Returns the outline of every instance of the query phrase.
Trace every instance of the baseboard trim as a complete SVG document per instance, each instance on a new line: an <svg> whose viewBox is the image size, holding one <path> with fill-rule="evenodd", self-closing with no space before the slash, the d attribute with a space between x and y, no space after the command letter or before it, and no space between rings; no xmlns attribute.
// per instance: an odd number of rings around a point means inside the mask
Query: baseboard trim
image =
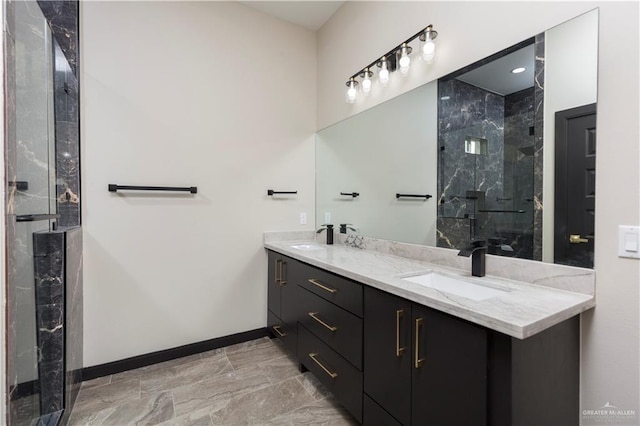
<svg viewBox="0 0 640 426"><path fill-rule="evenodd" d="M11 401L34 395L39 393L40 383L38 379L35 379L30 381L19 383L15 386L9 386L9 396Z"/></svg>
<svg viewBox="0 0 640 426"><path fill-rule="evenodd" d="M82 377L83 381L89 380L162 362L215 349L268 336L268 328L257 329L194 343L128 358L108 363L83 368L82 373Z"/></svg>

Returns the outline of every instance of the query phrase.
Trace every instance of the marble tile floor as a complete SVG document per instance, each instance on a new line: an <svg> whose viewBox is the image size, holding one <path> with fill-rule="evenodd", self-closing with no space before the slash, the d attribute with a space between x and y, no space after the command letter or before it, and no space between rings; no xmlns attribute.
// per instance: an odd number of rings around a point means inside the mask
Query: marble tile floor
<svg viewBox="0 0 640 426"><path fill-rule="evenodd" d="M83 382L79 395L69 421L69 425L173 425L357 425L356 421L334 400L332 395L309 373L300 373L296 363L279 342L265 337L260 339Z"/></svg>

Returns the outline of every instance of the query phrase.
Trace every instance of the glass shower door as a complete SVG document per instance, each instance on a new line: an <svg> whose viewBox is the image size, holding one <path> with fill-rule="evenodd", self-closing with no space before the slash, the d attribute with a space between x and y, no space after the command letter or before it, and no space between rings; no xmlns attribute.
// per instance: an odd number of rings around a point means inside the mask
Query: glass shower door
<svg viewBox="0 0 640 426"><path fill-rule="evenodd" d="M33 240L34 233L54 230L56 217L55 166L55 151L52 36L48 24L36 2L14 2L15 23L15 103L16 107L15 126L15 144L8 144L7 171L9 184L7 206L10 222L7 234L8 272L8 291L14 294L10 296L9 316L13 315L15 332L10 334L15 341L8 355L8 374L10 394L10 419L13 424L30 424L51 409L43 392L43 378L40 373L41 363L47 361L42 349L49 344L43 337L56 331L43 329L43 319L39 317L37 298L49 289L45 278L36 279Z"/></svg>

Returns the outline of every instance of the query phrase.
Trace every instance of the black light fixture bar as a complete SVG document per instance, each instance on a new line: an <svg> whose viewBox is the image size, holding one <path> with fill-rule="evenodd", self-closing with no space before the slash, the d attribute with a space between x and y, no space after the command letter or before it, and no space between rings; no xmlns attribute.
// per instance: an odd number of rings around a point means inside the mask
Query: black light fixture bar
<svg viewBox="0 0 640 426"><path fill-rule="evenodd" d="M408 44L416 39L426 32L430 30L437 34L432 28L431 24L426 27L418 32L383 55L382 55L368 65L364 67L357 72L353 74L350 78L355 78L361 75L364 71L373 67L384 57L389 61L389 72L395 71L397 65L396 54L404 44Z"/></svg>

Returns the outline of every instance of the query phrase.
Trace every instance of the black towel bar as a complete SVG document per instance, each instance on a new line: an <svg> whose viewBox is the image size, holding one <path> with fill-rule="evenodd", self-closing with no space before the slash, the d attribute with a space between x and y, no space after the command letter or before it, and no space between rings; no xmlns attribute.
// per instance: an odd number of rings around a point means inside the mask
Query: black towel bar
<svg viewBox="0 0 640 426"><path fill-rule="evenodd" d="M297 194L297 191L277 191L270 189L267 190L267 195L270 196L272 196L278 194Z"/></svg>
<svg viewBox="0 0 640 426"><path fill-rule="evenodd" d="M432 195L427 194L423 195L415 194L406 194L396 193L396 197L397 199L402 197L409 198L424 198L427 200L433 197L432 196Z"/></svg>
<svg viewBox="0 0 640 426"><path fill-rule="evenodd" d="M357 192L340 192L340 195L346 196L350 196L354 198L358 197L360 194Z"/></svg>
<svg viewBox="0 0 640 426"><path fill-rule="evenodd" d="M16 222L30 222L46 220L56 219L60 217L60 214L27 214L23 215L16 215Z"/></svg>
<svg viewBox="0 0 640 426"><path fill-rule="evenodd" d="M153 186L136 186L126 185L108 184L108 192L116 192L119 190L124 190L147 191L166 191L189 192L195 195L197 192L197 187L175 187Z"/></svg>

